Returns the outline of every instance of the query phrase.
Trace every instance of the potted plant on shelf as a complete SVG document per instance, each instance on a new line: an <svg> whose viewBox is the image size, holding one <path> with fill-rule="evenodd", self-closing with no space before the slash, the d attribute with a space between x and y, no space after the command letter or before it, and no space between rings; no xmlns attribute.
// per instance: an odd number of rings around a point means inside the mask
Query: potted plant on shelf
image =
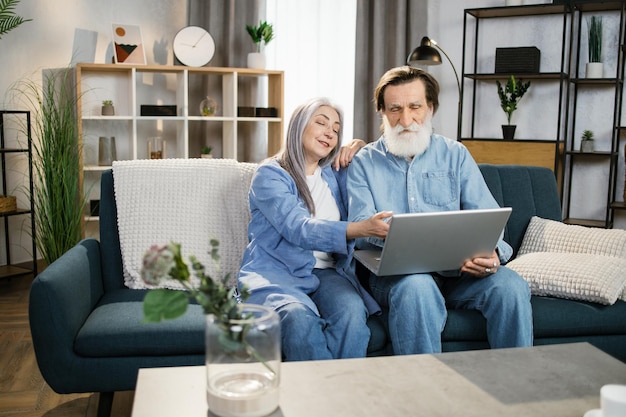
<svg viewBox="0 0 626 417"><path fill-rule="evenodd" d="M588 57L589 61L586 65L586 78L603 78L603 65L601 61L602 43L602 16L592 16L587 20L588 38Z"/></svg>
<svg viewBox="0 0 626 417"><path fill-rule="evenodd" d="M112 100L103 100L102 103L101 114L104 116L113 116L115 113L115 111Z"/></svg>
<svg viewBox="0 0 626 417"><path fill-rule="evenodd" d="M182 256L180 244L172 242L164 246L152 245L144 255L141 272L142 279L151 287L143 299L144 322L159 322L165 319L176 319L187 311L190 299L201 306L206 317L205 338L207 385L207 402L210 414L225 417L259 417L271 414L278 406L281 355L280 324L278 315L274 310L264 306L244 303L250 294L246 286L237 291L237 286L229 286L229 273L219 279L212 278L206 271L202 263L193 255L189 256L190 268ZM209 254L217 272L219 270L218 240L211 239ZM172 283L181 287L184 291L169 289L175 287Z"/></svg>
<svg viewBox="0 0 626 417"><path fill-rule="evenodd" d="M593 152L594 150L594 133L590 130L584 130L582 134L581 141L580 151L583 152Z"/></svg>
<svg viewBox="0 0 626 417"><path fill-rule="evenodd" d="M517 109L517 105L519 101L524 95L530 87L530 81L524 83L521 79L517 81L512 74L504 87L500 82L501 81L496 80L501 107L507 116L508 125L502 125L503 137L508 140L513 139L516 127L516 125L511 125L511 119L513 112Z"/></svg>
<svg viewBox="0 0 626 417"><path fill-rule="evenodd" d="M212 150L212 147L208 146L204 146L201 150L201 158L212 158L212 153L211 155Z"/></svg>
<svg viewBox="0 0 626 417"><path fill-rule="evenodd" d="M256 47L256 52L248 53L248 68L265 69L265 56L262 51L262 46L268 44L274 37L273 25L265 21L261 21L259 26L246 25L246 29Z"/></svg>

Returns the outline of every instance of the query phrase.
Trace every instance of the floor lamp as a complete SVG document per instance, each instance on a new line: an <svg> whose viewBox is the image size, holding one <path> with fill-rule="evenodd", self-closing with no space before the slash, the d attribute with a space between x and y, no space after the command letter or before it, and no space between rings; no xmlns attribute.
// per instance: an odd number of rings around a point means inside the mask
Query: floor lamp
<svg viewBox="0 0 626 417"><path fill-rule="evenodd" d="M462 96L460 80L456 69L447 53L438 45L436 41L424 36L421 41L420 46L416 47L407 59L407 64L411 66L428 65L438 65L442 64L442 59L437 49L443 53L451 65L455 75L457 84L459 97L458 106L458 117L457 140L461 139L461 98ZM436 50L433 46L437 48Z"/></svg>

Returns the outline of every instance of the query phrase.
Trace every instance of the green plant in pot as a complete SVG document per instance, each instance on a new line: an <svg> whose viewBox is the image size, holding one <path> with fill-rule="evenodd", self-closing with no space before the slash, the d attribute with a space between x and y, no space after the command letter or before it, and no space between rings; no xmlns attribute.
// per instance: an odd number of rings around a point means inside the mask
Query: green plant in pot
<svg viewBox="0 0 626 417"><path fill-rule="evenodd" d="M14 101L32 111L34 189L35 219L37 227L36 239L37 249L48 266L82 239L82 221L87 200L80 186L80 161L81 151L76 114L78 99L76 95L72 68L43 70L43 86L29 79L18 81L8 92L14 96Z"/></svg>
<svg viewBox="0 0 626 417"><path fill-rule="evenodd" d="M252 68L263 69L265 68L265 57L262 51L263 45L267 45L274 37L274 32L273 25L265 21L261 21L258 26L246 25L246 29L256 47L256 52L250 53L248 55L248 67Z"/></svg>
<svg viewBox="0 0 626 417"><path fill-rule="evenodd" d="M507 125L502 125L504 139L513 139L516 126L511 124L511 119L512 115L517 108L518 103L530 87L530 81L524 83L521 79L517 81L512 74L504 86L497 80L496 80L501 107L507 117Z"/></svg>
<svg viewBox="0 0 626 417"><path fill-rule="evenodd" d="M201 157L204 158L212 158L212 147L210 146L203 146L201 150Z"/></svg>
<svg viewBox="0 0 626 417"><path fill-rule="evenodd" d="M101 114L104 116L111 116L115 114L115 111L112 100L103 100L102 103Z"/></svg>
<svg viewBox="0 0 626 417"><path fill-rule="evenodd" d="M589 130L584 130L581 137L581 146L580 148L581 152L593 152L594 150L594 135L593 131Z"/></svg>
<svg viewBox="0 0 626 417"><path fill-rule="evenodd" d="M602 49L602 31L603 25L601 16L592 16L587 20L588 38L588 62L586 66L586 78L603 78L603 65L601 61Z"/></svg>

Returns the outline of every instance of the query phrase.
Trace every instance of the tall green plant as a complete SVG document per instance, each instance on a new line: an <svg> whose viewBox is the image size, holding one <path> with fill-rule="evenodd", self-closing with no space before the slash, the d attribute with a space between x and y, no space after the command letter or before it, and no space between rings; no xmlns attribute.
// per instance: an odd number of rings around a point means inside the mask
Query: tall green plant
<svg viewBox="0 0 626 417"><path fill-rule="evenodd" d="M32 110L34 185L35 217L37 228L36 239L37 249L46 262L50 264L82 239L82 218L86 199L80 187L80 156L76 112L77 98L75 94L73 71L67 68L58 70L46 70L43 74L43 82L41 86L31 80L21 80L12 88L15 98Z"/></svg>
<svg viewBox="0 0 626 417"><path fill-rule="evenodd" d="M0 39L5 34L19 26L25 22L31 21L33 19L25 19L15 14L15 7L21 0L0 0Z"/></svg>
<svg viewBox="0 0 626 417"><path fill-rule="evenodd" d="M601 62L602 44L602 29L603 25L601 16L592 16L587 20L588 34L588 54L589 62Z"/></svg>

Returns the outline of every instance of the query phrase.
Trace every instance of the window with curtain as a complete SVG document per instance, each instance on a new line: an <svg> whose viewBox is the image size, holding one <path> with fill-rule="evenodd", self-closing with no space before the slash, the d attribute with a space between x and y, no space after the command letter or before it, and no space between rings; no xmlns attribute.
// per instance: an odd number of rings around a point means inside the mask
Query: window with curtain
<svg viewBox="0 0 626 417"><path fill-rule="evenodd" d="M285 70L285 116L288 121L295 107L312 97L326 96L339 105L344 112L343 143L353 138L353 116L355 64L356 0L319 0L313 1L267 0L266 20L274 25L275 38L265 49L268 69Z"/></svg>

